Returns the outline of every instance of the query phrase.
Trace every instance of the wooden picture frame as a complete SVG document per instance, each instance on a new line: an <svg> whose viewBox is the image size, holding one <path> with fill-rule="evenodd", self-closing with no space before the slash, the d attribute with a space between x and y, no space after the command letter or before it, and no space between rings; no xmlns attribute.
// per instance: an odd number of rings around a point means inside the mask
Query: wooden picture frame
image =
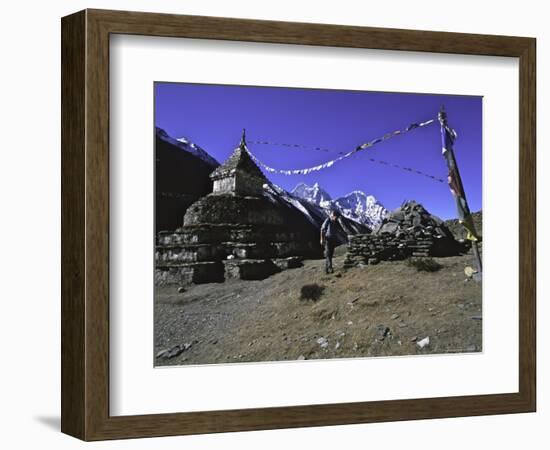
<svg viewBox="0 0 550 450"><path fill-rule="evenodd" d="M375 422L524 412L536 411L536 254L535 74L536 42L533 38L513 37L298 23L99 10L87 10L62 18L62 365L62 432L86 440L114 439ZM501 394L247 409L130 416L109 416L109 38L110 34L122 34L358 48L513 57L519 58L519 146L520 170L519 235L520 249L519 268L519 392Z"/></svg>

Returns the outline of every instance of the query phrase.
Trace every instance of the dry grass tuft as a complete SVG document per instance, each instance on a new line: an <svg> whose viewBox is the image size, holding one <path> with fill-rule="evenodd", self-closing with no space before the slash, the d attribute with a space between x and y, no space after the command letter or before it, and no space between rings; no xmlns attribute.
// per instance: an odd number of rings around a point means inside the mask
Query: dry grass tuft
<svg viewBox="0 0 550 450"><path fill-rule="evenodd" d="M313 284L309 284L302 286L301 291L300 300L308 300L317 301L322 296L325 288L315 283Z"/></svg>
<svg viewBox="0 0 550 450"><path fill-rule="evenodd" d="M436 272L440 270L443 266L433 259L431 258L410 258L407 262L408 265L417 269L417 271L432 272Z"/></svg>

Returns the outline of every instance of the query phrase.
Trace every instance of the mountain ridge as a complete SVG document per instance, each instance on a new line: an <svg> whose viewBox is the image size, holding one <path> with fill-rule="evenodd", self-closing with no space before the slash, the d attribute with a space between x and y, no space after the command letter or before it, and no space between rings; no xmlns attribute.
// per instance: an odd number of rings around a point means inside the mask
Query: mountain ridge
<svg viewBox="0 0 550 450"><path fill-rule="evenodd" d="M174 138L168 134L165 130L157 126L155 129L157 138L172 145L177 147L194 156L197 157L212 167L216 167L220 165L220 163L200 146L191 141L187 137Z"/></svg>
<svg viewBox="0 0 550 450"><path fill-rule="evenodd" d="M381 223L388 213L388 211L374 196L365 194L362 190L354 190L343 196L334 199L316 182L312 187L301 181L290 193L290 194L326 209L334 209L340 212L344 216L359 223L373 227Z"/></svg>
<svg viewBox="0 0 550 450"><path fill-rule="evenodd" d="M171 137L162 128L156 127L155 133L155 231L174 230L182 224L184 213L191 204L212 191L212 182L209 177L210 173L219 165L217 161L197 146L194 148Z"/></svg>

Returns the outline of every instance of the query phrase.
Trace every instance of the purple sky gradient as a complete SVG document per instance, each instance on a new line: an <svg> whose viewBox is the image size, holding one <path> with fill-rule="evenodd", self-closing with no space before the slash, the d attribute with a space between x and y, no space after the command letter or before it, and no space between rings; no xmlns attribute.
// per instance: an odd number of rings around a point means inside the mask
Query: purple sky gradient
<svg viewBox="0 0 550 450"><path fill-rule="evenodd" d="M413 123L435 118L441 105L445 106L450 126L456 129L458 137L454 148L471 211L478 211L482 205L482 97L468 96L393 93L192 84L182 83L155 83L155 124L176 139L184 136L201 147L222 163L229 156L240 140L242 129L246 128L248 139L300 144L313 147L325 147L335 150L330 152L250 144L249 148L257 157L272 167L290 169L309 167L335 158L340 151L348 151L363 143ZM318 182L334 199L357 189L373 195L388 209L395 209L405 200L417 200L431 212L443 218L457 217L454 202L447 185L412 173L367 161L370 157L413 168L446 179L446 167L441 152L440 128L436 123L391 139L359 153L327 169L306 175L291 176L266 174L273 182L289 191L300 182L311 184Z"/></svg>

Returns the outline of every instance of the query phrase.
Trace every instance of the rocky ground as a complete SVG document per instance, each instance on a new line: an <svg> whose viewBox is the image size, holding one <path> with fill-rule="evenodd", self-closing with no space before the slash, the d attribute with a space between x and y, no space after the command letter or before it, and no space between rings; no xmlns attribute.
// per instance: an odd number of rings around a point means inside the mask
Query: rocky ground
<svg viewBox="0 0 550 450"><path fill-rule="evenodd" d="M482 284L466 279L464 268L473 263L469 255L434 259L443 266L438 272L420 272L405 261L387 262L343 270L344 246L337 250L336 272L328 276L323 273L324 260L307 260L303 267L282 272L262 281L238 281L187 286L181 293L176 285L157 288L155 306L155 365L201 364L314 359L467 352L482 351ZM324 290L318 301L300 299L302 285L317 283Z"/></svg>

